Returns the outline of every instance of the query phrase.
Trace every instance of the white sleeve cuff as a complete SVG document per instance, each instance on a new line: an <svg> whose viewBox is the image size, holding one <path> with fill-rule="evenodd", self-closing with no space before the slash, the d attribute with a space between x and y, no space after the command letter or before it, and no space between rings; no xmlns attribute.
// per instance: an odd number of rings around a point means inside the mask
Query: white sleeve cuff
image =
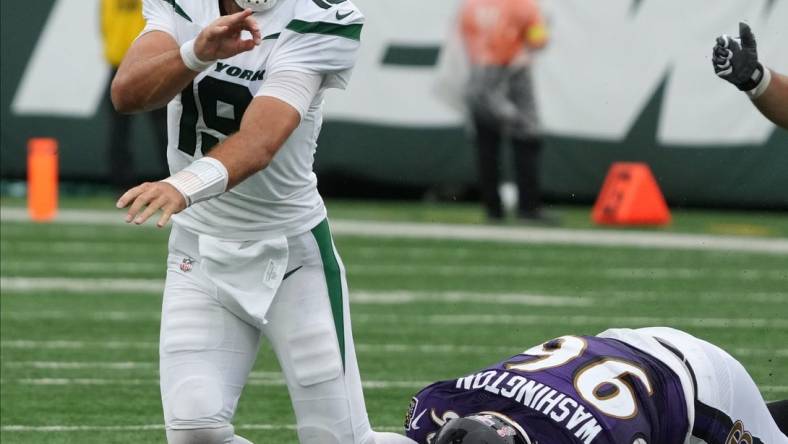
<svg viewBox="0 0 788 444"><path fill-rule="evenodd" d="M772 76L771 72L768 68L764 67L764 72L761 81L753 90L747 91L747 95L749 96L751 100L755 100L759 98L768 88L771 82Z"/></svg>
<svg viewBox="0 0 788 444"><path fill-rule="evenodd" d="M183 44L180 49L180 54L185 65L191 70L197 72L202 72L214 65L216 61L204 61L198 58L195 52L195 48L194 47L196 39L192 39Z"/></svg>
<svg viewBox="0 0 788 444"><path fill-rule="evenodd" d="M215 197L225 192L229 181L229 174L225 166L217 159L209 157L203 157L193 162L182 170L167 178L161 181L173 185L184 197L186 201L187 207L195 203Z"/></svg>
<svg viewBox="0 0 788 444"><path fill-rule="evenodd" d="M294 71L280 71L269 75L261 86L256 95L257 97L266 96L277 98L292 106L298 112L302 119L307 113L314 99L319 93L323 83L323 74L309 73Z"/></svg>

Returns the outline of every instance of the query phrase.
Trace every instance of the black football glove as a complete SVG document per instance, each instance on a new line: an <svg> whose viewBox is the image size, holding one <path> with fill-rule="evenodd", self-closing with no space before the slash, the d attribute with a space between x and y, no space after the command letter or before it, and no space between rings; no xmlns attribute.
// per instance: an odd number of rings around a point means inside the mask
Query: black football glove
<svg viewBox="0 0 788 444"><path fill-rule="evenodd" d="M717 38L717 43L714 48L712 61L716 74L736 86L740 90L749 92L757 88L764 77L764 67L758 60L756 40L749 26L744 23L740 23L740 42L726 35L721 36Z"/></svg>

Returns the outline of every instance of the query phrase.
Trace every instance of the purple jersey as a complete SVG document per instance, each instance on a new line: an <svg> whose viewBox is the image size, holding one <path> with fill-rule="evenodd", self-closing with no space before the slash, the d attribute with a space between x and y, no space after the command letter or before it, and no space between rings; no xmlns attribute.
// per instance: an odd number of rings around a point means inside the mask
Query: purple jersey
<svg viewBox="0 0 788 444"><path fill-rule="evenodd" d="M486 411L500 413L520 424L534 442L560 444L683 444L689 429L684 391L677 376L664 364L652 356L615 339L595 337L564 336L532 348L503 362L458 379L437 382L425 388L413 398L405 424L407 436L421 444L429 444L437 430L449 419Z"/></svg>

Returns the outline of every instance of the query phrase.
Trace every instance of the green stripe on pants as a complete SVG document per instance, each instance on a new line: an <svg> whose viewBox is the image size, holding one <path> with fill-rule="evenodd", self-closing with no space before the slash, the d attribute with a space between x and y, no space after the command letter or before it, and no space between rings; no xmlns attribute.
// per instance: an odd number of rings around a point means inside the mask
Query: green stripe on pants
<svg viewBox="0 0 788 444"><path fill-rule="evenodd" d="M328 220L324 219L321 223L311 230L314 237L317 243L323 264L324 272L339 346L343 367L345 366L344 311L341 269L334 253L334 249L330 230Z"/></svg>

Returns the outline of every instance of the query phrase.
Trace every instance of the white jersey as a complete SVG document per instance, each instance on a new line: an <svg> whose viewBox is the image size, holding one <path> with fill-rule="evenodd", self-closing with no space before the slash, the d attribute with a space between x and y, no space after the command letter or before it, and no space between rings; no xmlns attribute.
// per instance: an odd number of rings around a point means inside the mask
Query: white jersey
<svg viewBox="0 0 788 444"><path fill-rule="evenodd" d="M323 91L328 88L345 89L357 57L364 17L350 0L280 0L272 10L254 14L262 34L262 43L250 51L219 61L196 77L194 81L168 104L168 160L171 174L181 170L237 130L247 107L271 73L289 71L323 75L323 84L299 126L280 149L268 167L220 196L194 205L174 217L175 222L194 232L221 238L241 240L264 239L280 235L291 236L308 231L326 217L326 210L317 189L317 180L312 170L317 139L322 125ZM144 32L162 31L171 35L180 45L196 37L203 28L220 17L219 0L144 0L143 11L147 22Z"/></svg>

